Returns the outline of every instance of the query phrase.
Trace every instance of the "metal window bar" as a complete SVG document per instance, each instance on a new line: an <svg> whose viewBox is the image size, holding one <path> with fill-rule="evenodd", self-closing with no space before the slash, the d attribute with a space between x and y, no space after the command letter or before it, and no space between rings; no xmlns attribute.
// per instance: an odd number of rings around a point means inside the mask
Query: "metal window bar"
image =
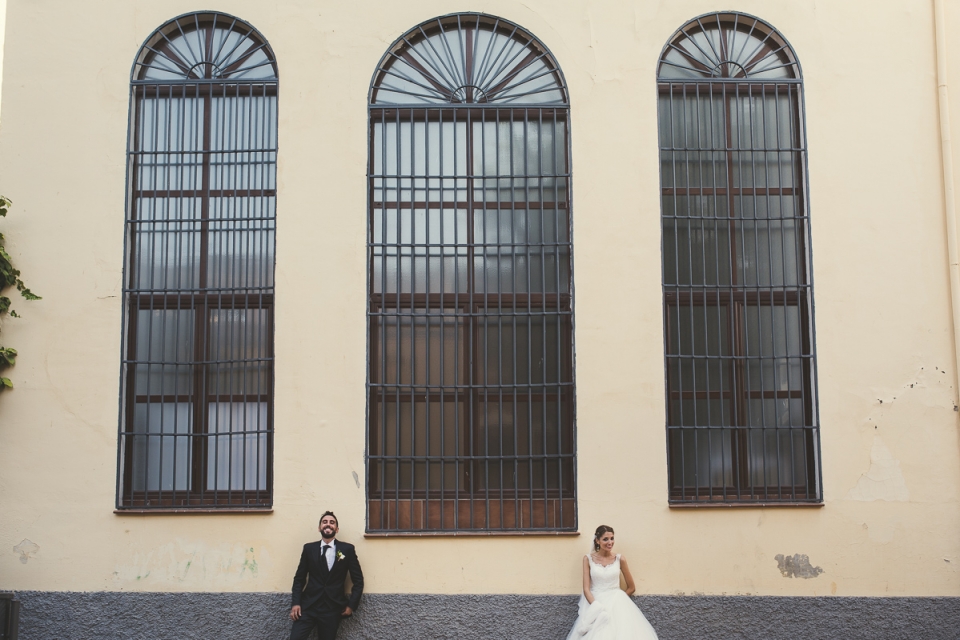
<svg viewBox="0 0 960 640"><path fill-rule="evenodd" d="M558 103L515 105L513 84L533 60L544 61L543 53L530 56L529 41L516 26L488 16L465 14L426 22L387 55L371 91L369 189L369 328L368 531L373 532L488 532L576 530L570 211L569 122L563 86L539 87L539 95L562 96ZM439 99L401 107L397 78L421 78L407 86L407 100L421 99L423 86L433 87ZM558 78L559 71L536 69L538 78Z"/></svg>
<svg viewBox="0 0 960 640"><path fill-rule="evenodd" d="M785 39L759 20L742 14L726 13L701 16L682 28L664 49L658 79L660 143L669 501L678 504L734 503L738 504L817 503L821 501L812 282L810 262L805 139L802 111L802 81L797 63Z"/></svg>
<svg viewBox="0 0 960 640"><path fill-rule="evenodd" d="M122 360L117 509L260 509L272 506L274 277L276 216L277 78L271 51L260 35L247 24L222 13L187 14L168 22L150 37L135 62L131 87Z"/></svg>

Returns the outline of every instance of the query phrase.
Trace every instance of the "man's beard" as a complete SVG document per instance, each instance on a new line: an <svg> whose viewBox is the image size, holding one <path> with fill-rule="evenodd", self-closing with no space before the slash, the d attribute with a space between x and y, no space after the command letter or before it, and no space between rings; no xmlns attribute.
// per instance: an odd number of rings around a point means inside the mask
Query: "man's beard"
<svg viewBox="0 0 960 640"><path fill-rule="evenodd" d="M324 528L320 530L324 538L330 538L334 536L334 530L331 528Z"/></svg>

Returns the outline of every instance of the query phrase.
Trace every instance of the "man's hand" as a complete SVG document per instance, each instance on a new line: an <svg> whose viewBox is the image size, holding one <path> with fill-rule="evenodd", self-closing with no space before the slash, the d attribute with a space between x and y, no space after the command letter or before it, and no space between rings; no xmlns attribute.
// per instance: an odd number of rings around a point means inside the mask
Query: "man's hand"
<svg viewBox="0 0 960 640"><path fill-rule="evenodd" d="M299 605L295 605L291 608L289 616L293 621L297 621L301 616L301 608Z"/></svg>
<svg viewBox="0 0 960 640"><path fill-rule="evenodd" d="M348 605L343 611L341 615L343 617L347 617L352 616L353 611Z"/></svg>

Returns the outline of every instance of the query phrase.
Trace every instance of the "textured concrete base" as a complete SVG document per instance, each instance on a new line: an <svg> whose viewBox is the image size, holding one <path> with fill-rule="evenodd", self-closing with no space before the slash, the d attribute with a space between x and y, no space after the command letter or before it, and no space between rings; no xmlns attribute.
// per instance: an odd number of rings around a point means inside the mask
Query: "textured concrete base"
<svg viewBox="0 0 960 640"><path fill-rule="evenodd" d="M826 598L719 596L643 596L635 599L663 640L732 640L895 639L956 640L960 635L960 598L878 598L834 597ZM288 595L275 593L216 593L18 592L22 604L20 640L150 639L155 640L286 640L289 634ZM457 596L365 594L360 611L341 627L340 640L441 639L564 639L576 616L576 596L472 595Z"/></svg>

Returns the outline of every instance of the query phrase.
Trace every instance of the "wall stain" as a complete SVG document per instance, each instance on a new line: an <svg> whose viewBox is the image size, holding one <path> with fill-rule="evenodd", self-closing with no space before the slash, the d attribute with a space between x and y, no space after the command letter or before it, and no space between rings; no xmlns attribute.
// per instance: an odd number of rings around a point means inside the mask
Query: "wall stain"
<svg viewBox="0 0 960 640"><path fill-rule="evenodd" d="M878 434L874 439L870 455L870 466L866 473L862 474L858 480L856 486L849 491L846 497L851 500L864 501L909 501L909 492L900 465L900 461L895 459Z"/></svg>
<svg viewBox="0 0 960 640"><path fill-rule="evenodd" d="M778 553L775 557L778 563L778 567L783 577L808 579L815 578L824 571L821 567L812 566L807 555L803 554L796 554L792 556L787 556Z"/></svg>
<svg viewBox="0 0 960 640"><path fill-rule="evenodd" d="M13 552L20 554L20 561L22 564L26 564L30 558L34 557L40 548L37 544L27 539L24 539L17 545L13 547Z"/></svg>
<svg viewBox="0 0 960 640"><path fill-rule="evenodd" d="M240 573L241 577L249 569L251 576L257 576L258 570L258 566L253 549L252 547L246 552L245 557Z"/></svg>

